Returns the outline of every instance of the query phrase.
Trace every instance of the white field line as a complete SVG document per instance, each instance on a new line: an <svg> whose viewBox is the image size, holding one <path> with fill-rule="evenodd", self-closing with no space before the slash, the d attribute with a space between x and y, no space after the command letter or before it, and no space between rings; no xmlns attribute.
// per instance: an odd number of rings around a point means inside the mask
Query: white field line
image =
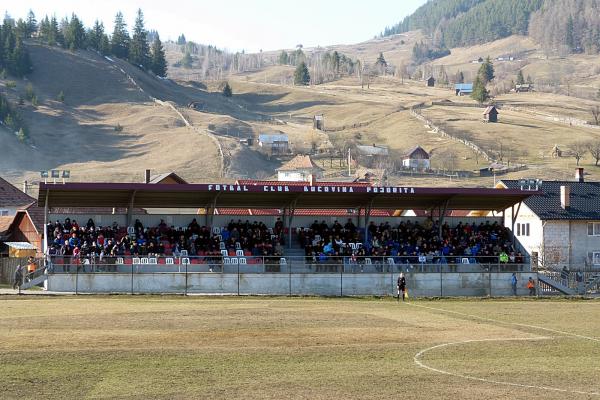
<svg viewBox="0 0 600 400"><path fill-rule="evenodd" d="M453 314L459 315L475 319L503 324L529 328L536 329L557 334L574 337L582 339L588 340L600 343L600 338L592 337L569 332L562 331L558 330L534 325L519 323L503 321L459 312L455 311L421 305L412 303L408 303L409 305L422 308Z"/></svg>
<svg viewBox="0 0 600 400"><path fill-rule="evenodd" d="M468 340L464 341L440 344L422 350L414 356L414 361L419 367L441 374L477 381L494 384L517 387L576 394L592 396L600 396L600 392L589 392L573 390L544 386L529 385L510 382L499 381L455 373L431 367L426 365L420 360L424 354L435 349L457 345L478 342L507 341L521 341L548 340L553 338L543 337L537 337L533 338L513 338ZM562 335L568 337L573 337L596 342L600 342L599 338L592 337L558 330L534 325L503 321L449 310L421 305L412 303L408 303L408 305L441 312L459 315L475 319L502 324L535 329Z"/></svg>
<svg viewBox="0 0 600 400"><path fill-rule="evenodd" d="M481 378L452 372L432 367L425 364L421 361L422 356L430 351L446 347L471 343L486 342L528 341L552 340L552 337L535 337L533 338L508 338L490 339L468 340L442 344L430 347L421 351L414 356L414 362L420 367L437 373L460 378L487 383L508 386L541 390L584 395L593 396L600 396L600 392L589 392L559 388L547 386L541 386L525 384Z"/></svg>

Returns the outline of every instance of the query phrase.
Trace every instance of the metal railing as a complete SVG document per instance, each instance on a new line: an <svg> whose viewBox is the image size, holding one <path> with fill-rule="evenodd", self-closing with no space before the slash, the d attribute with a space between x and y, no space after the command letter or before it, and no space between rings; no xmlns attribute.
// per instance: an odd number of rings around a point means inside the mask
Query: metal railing
<svg viewBox="0 0 600 400"><path fill-rule="evenodd" d="M48 273L175 273L191 272L206 273L258 273L263 274L274 273L390 273L409 272L432 273L506 272L530 272L530 265L525 263L500 262L498 257L440 257L429 259L402 256L372 257L318 257L245 256L240 254L235 256L163 256L159 257L149 256L131 256L95 258L59 256L50 257L48 263Z"/></svg>

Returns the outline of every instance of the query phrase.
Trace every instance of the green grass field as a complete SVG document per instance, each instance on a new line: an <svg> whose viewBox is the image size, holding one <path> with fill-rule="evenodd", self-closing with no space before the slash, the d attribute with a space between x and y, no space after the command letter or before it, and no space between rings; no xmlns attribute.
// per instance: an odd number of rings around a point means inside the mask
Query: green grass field
<svg viewBox="0 0 600 400"><path fill-rule="evenodd" d="M390 299L192 298L147 296L84 297L8 296L0 298L0 398L5 399L216 399L408 399L600 399L600 301L419 301L403 304Z"/></svg>

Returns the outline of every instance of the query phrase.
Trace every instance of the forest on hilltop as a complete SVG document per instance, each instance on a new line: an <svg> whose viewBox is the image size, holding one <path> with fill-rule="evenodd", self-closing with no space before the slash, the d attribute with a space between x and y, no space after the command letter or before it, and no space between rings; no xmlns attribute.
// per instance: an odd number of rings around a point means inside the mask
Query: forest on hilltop
<svg viewBox="0 0 600 400"><path fill-rule="evenodd" d="M415 30L421 30L431 37L431 45L440 48L451 48L486 43L516 34L532 36L546 51L557 53L578 53L583 52L595 54L600 50L600 0L431 0L394 26L385 28L380 36L388 36Z"/></svg>

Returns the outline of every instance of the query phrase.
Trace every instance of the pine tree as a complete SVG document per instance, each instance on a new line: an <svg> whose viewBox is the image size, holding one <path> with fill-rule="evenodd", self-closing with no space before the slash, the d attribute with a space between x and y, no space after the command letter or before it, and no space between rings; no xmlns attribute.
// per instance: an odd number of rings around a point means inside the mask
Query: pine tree
<svg viewBox="0 0 600 400"><path fill-rule="evenodd" d="M574 50L576 46L575 43L575 33L574 20L572 15L570 15L567 22L565 36L565 40L566 44L568 47L570 52Z"/></svg>
<svg viewBox="0 0 600 400"><path fill-rule="evenodd" d="M103 35L100 42L100 48L99 50L102 55L105 56L109 55L111 51L110 41L107 34L103 34Z"/></svg>
<svg viewBox="0 0 600 400"><path fill-rule="evenodd" d="M517 76L517 85L521 85L525 83L525 80L523 75L522 70L519 70Z"/></svg>
<svg viewBox="0 0 600 400"><path fill-rule="evenodd" d="M340 65L341 59L340 54L336 51L334 51L332 55L332 66L334 71L334 75L337 77L339 75L340 71Z"/></svg>
<svg viewBox="0 0 600 400"><path fill-rule="evenodd" d="M158 34L156 34L155 39L152 45L152 65L151 70L158 76L163 77L167 77L167 64L163 47Z"/></svg>
<svg viewBox="0 0 600 400"><path fill-rule="evenodd" d="M96 19L93 28L89 31L88 36L88 43L91 48L101 53L101 47L104 34L104 25L100 21Z"/></svg>
<svg viewBox="0 0 600 400"><path fill-rule="evenodd" d="M298 65L295 71L294 76L294 84L297 85L308 85L310 82L310 76L307 65L304 61L301 61Z"/></svg>
<svg viewBox="0 0 600 400"><path fill-rule="evenodd" d="M26 22L23 19L19 18L16 24L15 31L16 36L22 38L27 38L28 36L28 30Z"/></svg>
<svg viewBox="0 0 600 400"><path fill-rule="evenodd" d="M63 46L64 42L64 38L59 26L57 18L54 15L50 21L49 30L48 45L52 46L59 45Z"/></svg>
<svg viewBox="0 0 600 400"><path fill-rule="evenodd" d="M31 38L33 34L37 31L38 27L37 26L37 21L35 17L35 15L31 9L30 9L27 16L26 25L27 29L27 33L26 38Z"/></svg>
<svg viewBox="0 0 600 400"><path fill-rule="evenodd" d="M133 34L130 45L129 54L129 61L135 65L147 69L151 67L150 49L147 38L147 34L144 25L143 13L141 9L138 9Z"/></svg>
<svg viewBox="0 0 600 400"><path fill-rule="evenodd" d="M459 71L456 76L456 83L459 84L463 84L465 80L464 75L465 74L461 71Z"/></svg>
<svg viewBox="0 0 600 400"><path fill-rule="evenodd" d="M193 60L193 59L189 51L186 50L184 56L180 62L181 66L184 68L192 68Z"/></svg>
<svg viewBox="0 0 600 400"><path fill-rule="evenodd" d="M71 19L68 23L65 33L65 46L72 51L84 48L86 39L85 30L82 23L76 15L73 13Z"/></svg>
<svg viewBox="0 0 600 400"><path fill-rule="evenodd" d="M375 64L380 68L385 68L387 67L387 63L382 52L380 52Z"/></svg>
<svg viewBox="0 0 600 400"><path fill-rule="evenodd" d="M50 22L48 16L46 15L44 19L40 22L39 33L39 39L43 42L47 44L50 36Z"/></svg>
<svg viewBox="0 0 600 400"><path fill-rule="evenodd" d="M124 20L123 15L120 11L116 14L114 24L114 28L111 40L111 51L114 56L125 59L128 58L129 52L129 35Z"/></svg>
<svg viewBox="0 0 600 400"><path fill-rule="evenodd" d="M479 103L481 104L485 102L489 99L489 93L486 88L485 84L481 76L479 75L478 75L474 83L473 90L471 97Z"/></svg>
<svg viewBox="0 0 600 400"><path fill-rule="evenodd" d="M10 73L18 77L22 77L27 74L31 72L32 68L30 57L28 52L24 46L21 38L17 38L14 49L9 59L10 61L8 67L9 73Z"/></svg>
<svg viewBox="0 0 600 400"><path fill-rule="evenodd" d="M178 44L176 45L185 45L187 42L184 34L181 34L178 38L176 43Z"/></svg>
<svg viewBox="0 0 600 400"><path fill-rule="evenodd" d="M226 82L223 88L222 92L225 97L232 97L233 94L232 89L228 82Z"/></svg>
<svg viewBox="0 0 600 400"><path fill-rule="evenodd" d="M287 65L289 62L289 57L288 53L284 50L283 49L279 56L279 64L282 65Z"/></svg>
<svg viewBox="0 0 600 400"><path fill-rule="evenodd" d="M493 64L489 56L488 56L485 61L481 66L479 70L478 74L485 85L490 82L495 78L495 73Z"/></svg>

